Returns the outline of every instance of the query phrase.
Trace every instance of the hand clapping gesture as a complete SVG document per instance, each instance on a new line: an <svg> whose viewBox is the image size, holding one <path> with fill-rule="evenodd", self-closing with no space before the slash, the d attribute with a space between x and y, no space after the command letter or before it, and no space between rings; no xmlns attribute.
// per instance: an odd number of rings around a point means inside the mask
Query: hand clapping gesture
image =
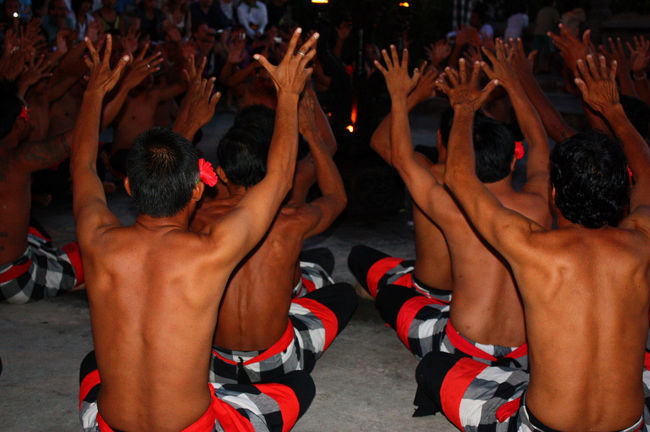
<svg viewBox="0 0 650 432"><path fill-rule="evenodd" d="M474 64L473 68L469 72L465 59L459 59L459 70L457 71L448 67L440 77L437 82L437 87L449 97L450 103L455 111L464 108L470 109L474 112L478 111L487 99L489 95L499 83L497 80L492 80L481 90L479 86L479 77L481 69L480 64Z"/></svg>
<svg viewBox="0 0 650 432"><path fill-rule="evenodd" d="M316 53L315 44L320 34L314 33L302 46L297 52L296 47L302 30L299 27L294 33L289 43L286 54L278 66L274 66L262 55L256 54L254 57L267 71L272 79L278 93L286 93L298 95L302 92L306 82L313 72L313 68L306 68L307 64L312 60Z"/></svg>

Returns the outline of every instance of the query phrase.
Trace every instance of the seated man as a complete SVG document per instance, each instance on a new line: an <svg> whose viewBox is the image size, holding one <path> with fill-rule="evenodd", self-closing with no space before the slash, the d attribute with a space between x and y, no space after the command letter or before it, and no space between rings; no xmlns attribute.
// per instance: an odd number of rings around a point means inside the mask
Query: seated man
<svg viewBox="0 0 650 432"><path fill-rule="evenodd" d="M425 297L412 289L395 284L382 286L376 298L376 305L383 319L396 330L399 338L419 358L431 351L460 352L489 363L505 359L522 368L527 368L527 350L522 306L509 268L495 251L485 245L436 176L437 168L423 165L413 152L407 114L407 95L416 83L415 78L408 82L408 86L403 85L401 75L407 73L407 52L401 65L395 56L392 62L384 52L388 69L378 65L384 74L392 98L390 159L406 184L416 204L442 231L449 247L454 285L452 302L448 306L435 298ZM531 147L527 166L528 180L522 192L515 191L511 183L512 171L516 160L514 139L504 125L483 116L473 131L478 156L477 169L484 184L512 208L529 216L544 226L552 225L548 205L548 143L541 122L505 61L495 59L494 70L509 72L504 85L511 99L523 131Z"/></svg>
<svg viewBox="0 0 650 432"><path fill-rule="evenodd" d="M446 304L451 301L452 278L450 257L446 240L441 229L413 202L413 218L415 233L415 260L411 261L389 256L384 253L364 245L353 246L348 259L349 268L363 287L375 298L381 287L388 285L398 285L412 288L423 295L435 298ZM445 147L451 123L451 118L445 110L441 119L437 139L438 159L436 163L420 152L414 155L422 165L427 167L437 178L442 179L446 154ZM409 94L407 102L409 111L425 100L435 96L434 82L437 76L435 69L430 68L425 71L414 90ZM390 113L380 124L372 136L370 145L386 162L391 163L391 151L390 132L392 117Z"/></svg>
<svg viewBox="0 0 650 432"><path fill-rule="evenodd" d="M264 239L245 260L240 263L230 279L222 303L213 342L210 379L219 382L263 382L274 381L291 371L297 370L312 371L316 361L348 323L357 305L356 293L348 284L328 284L329 276L316 264L304 262L297 266L304 240L328 228L345 207L347 201L343 182L331 156L337 145L313 90L307 88L300 104L300 129L309 146L310 154L300 164L294 180L294 189L288 202L282 206ZM269 139L278 132L268 129L259 117L247 123L239 119L219 144L217 151L219 176L227 186L229 197L203 202L192 224L192 230L201 230L206 224L230 214L264 176ZM308 203L304 199L313 180L309 170L314 171L322 196ZM324 121L319 129L317 116Z"/></svg>
<svg viewBox="0 0 650 432"><path fill-rule="evenodd" d="M26 105L18 96L16 87L6 82L0 85L0 98L2 102L0 109L0 181L0 281L0 301L17 304L46 297L52 297L80 286L83 282L83 269L77 243L71 243L59 249L53 247L49 238L42 231L30 226L31 186L32 173L60 163L68 156L71 131L43 141L26 141L30 128L29 110Z"/></svg>
<svg viewBox="0 0 650 432"><path fill-rule="evenodd" d="M464 70L450 77L451 84L441 82L440 87L448 94L456 112L450 142L445 182L476 228L512 267L524 305L530 357L530 383L526 374L505 367L487 366L466 358L458 359L443 353L432 353L423 359L417 371L420 389L441 405L446 415L462 430L548 431L553 430L604 430L647 431L650 412L645 406L642 379L644 350L648 333L650 246L650 150L627 118L619 102L615 76L616 63L609 69L603 56L597 61L589 55L586 62L577 61L582 78L575 79L585 101L604 117L615 132L622 146L605 135L593 132L575 135L556 146L551 157L551 178L555 208L559 210L557 230L548 230L522 215L505 208L476 177L470 130L477 107L501 78L492 82L481 92L476 78L469 79ZM631 194L625 158L636 180Z"/></svg>
<svg viewBox="0 0 650 432"><path fill-rule="evenodd" d="M260 55L259 60L270 73L277 85L278 101L276 132L270 146L266 176L246 194L230 213L206 226L198 233L188 232L190 216L203 193L204 185L215 174L200 170L198 156L189 141L170 130L154 129L137 138L129 158L125 188L134 198L138 211L135 224L124 228L109 209L95 166L102 98L115 84L128 59L123 57L114 70L110 71L111 38L107 38L103 60L89 41L90 78L72 143L71 171L73 180L74 211L79 241L86 264L88 294L95 350L82 364L80 414L85 430L136 430L169 431L190 428L198 431L227 430L289 430L314 397L313 381L305 372L297 371L278 383L253 386L208 385L209 353L222 295L232 271L266 233L284 197L290 189L297 151L297 104L310 70L304 68L314 55L316 38L311 38L296 52L299 30L294 34L285 57L278 66L273 66ZM211 95L214 81L203 80L196 74L190 97L195 122L212 117L219 94Z"/></svg>

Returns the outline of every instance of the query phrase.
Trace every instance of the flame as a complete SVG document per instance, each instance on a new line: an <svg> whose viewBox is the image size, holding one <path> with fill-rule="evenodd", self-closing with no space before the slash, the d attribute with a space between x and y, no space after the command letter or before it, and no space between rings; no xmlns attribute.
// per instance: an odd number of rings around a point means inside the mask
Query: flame
<svg viewBox="0 0 650 432"><path fill-rule="evenodd" d="M400 2L399 5L400 7L409 8L410 6L411 5L407 2Z"/></svg>
<svg viewBox="0 0 650 432"><path fill-rule="evenodd" d="M347 128L345 129L349 131L347 132L354 133L354 125L351 124L346 127Z"/></svg>
<svg viewBox="0 0 650 432"><path fill-rule="evenodd" d="M329 2L329 0L311 0L311 3L322 4L328 4Z"/></svg>

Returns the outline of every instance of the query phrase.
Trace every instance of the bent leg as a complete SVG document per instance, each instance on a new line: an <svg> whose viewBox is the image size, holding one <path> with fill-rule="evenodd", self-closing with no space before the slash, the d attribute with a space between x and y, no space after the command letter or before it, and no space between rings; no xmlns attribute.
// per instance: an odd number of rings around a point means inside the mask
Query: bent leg
<svg viewBox="0 0 650 432"><path fill-rule="evenodd" d="M325 247L321 247L301 251L299 259L302 262L314 263L319 265L327 274L331 275L334 269L335 265L335 258L333 254L329 248Z"/></svg>
<svg viewBox="0 0 650 432"><path fill-rule="evenodd" d="M294 327L295 331L299 333L300 348L302 352L303 370L312 371L315 362L330 345L338 334L343 330L350 320L358 304L358 299L352 286L346 283L340 283L327 286L292 301L289 312L289 317Z"/></svg>
<svg viewBox="0 0 650 432"><path fill-rule="evenodd" d="M308 250L301 253L299 262L301 273L301 278L299 284L293 289L292 298L302 297L323 287L334 284L331 274L334 268L335 259L333 253L327 248L322 247Z"/></svg>
<svg viewBox="0 0 650 432"><path fill-rule="evenodd" d="M445 353L433 352L425 356L418 366L416 376L418 384L418 394L420 403L425 398L423 407L439 407L453 424L461 430L468 432L477 431L497 431L502 432L518 430L521 423L519 413L522 397L528 385L530 375L522 370L496 366L490 366L467 357L458 357Z"/></svg>
<svg viewBox="0 0 650 432"><path fill-rule="evenodd" d="M392 257L387 255L382 252L364 245L356 245L352 249L348 257L348 265L351 271L361 286L368 291L373 298L377 298L377 293L385 286L393 284L411 288L412 284L413 261L406 261L400 258Z"/></svg>
<svg viewBox="0 0 650 432"><path fill-rule="evenodd" d="M220 403L215 409L219 422L226 432L245 430L280 432L289 431L300 417L307 411L315 395L315 386L313 380L305 371L294 371L274 383L250 385L242 384L220 384L212 383L215 393Z"/></svg>
<svg viewBox="0 0 650 432"><path fill-rule="evenodd" d="M449 318L449 305L440 304L438 300L425 297L411 289L395 285L390 285L383 288L377 296L375 304L383 320L395 330L398 337L411 352L420 358L433 350L439 350L440 342L444 336L447 322Z"/></svg>

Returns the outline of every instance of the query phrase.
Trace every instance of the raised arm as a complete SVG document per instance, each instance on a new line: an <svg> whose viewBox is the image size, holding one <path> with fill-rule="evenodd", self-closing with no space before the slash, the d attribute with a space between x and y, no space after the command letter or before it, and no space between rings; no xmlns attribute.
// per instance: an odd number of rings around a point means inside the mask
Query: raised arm
<svg viewBox="0 0 650 432"><path fill-rule="evenodd" d="M122 81L116 94L106 105L103 112L101 130L109 126L115 119L121 110L131 90L139 85L146 78L160 69L159 65L163 62L162 53L157 52L146 58L144 56L149 46L148 42L131 64Z"/></svg>
<svg viewBox="0 0 650 432"><path fill-rule="evenodd" d="M129 60L128 56L122 57L113 71L110 67L109 60L111 56L112 42L111 36L107 35L103 59L101 58L90 41L86 38L90 56L86 63L90 70L90 76L87 88L84 94L72 141L71 163L70 167L73 185L73 209L77 227L77 236L81 244L91 241L99 228L115 225L119 225L119 221L110 211L107 206L104 190L96 171L97 148L103 97L116 85L124 68Z"/></svg>
<svg viewBox="0 0 650 432"><path fill-rule="evenodd" d="M638 206L650 206L650 150L647 144L627 117L619 101L619 96L616 84L616 74L617 64L614 60L608 69L605 57L601 56L597 59L593 56L589 55L586 62L582 61L577 62L581 77L574 80L580 90L586 103L603 115L622 144L627 161L634 178L635 184L631 193L630 211L634 211Z"/></svg>
<svg viewBox="0 0 650 432"><path fill-rule="evenodd" d="M408 75L408 51L404 50L401 63L395 47L391 45L391 57L385 50L381 51L386 64L386 68L376 61L375 65L385 78L392 102L390 131L391 160L418 206L431 218L436 219L436 211L443 210L437 204L444 201L446 193L443 187L424 166L419 163L413 149L408 118L408 107L407 96L417 83L419 78L419 72L416 68L413 78Z"/></svg>
<svg viewBox="0 0 650 432"><path fill-rule="evenodd" d="M257 55L256 58L269 73L275 85L277 92L276 120L267 160L267 173L262 181L248 190L245 196L229 214L204 228L204 232L220 244L222 251L233 265L240 261L265 234L276 214L281 203L291 188L296 161L298 137L298 115L297 110L299 97L312 70L306 66L316 54L315 44L319 34L314 34L296 53L296 47L302 30L298 29L293 35L284 58L278 66L271 65L265 57Z"/></svg>
<svg viewBox="0 0 650 432"><path fill-rule="evenodd" d="M472 224L485 239L510 262L518 258L518 254L525 249L528 236L535 230L542 230L543 228L520 214L504 207L476 176L472 128L475 114L498 82L492 81L481 91L478 86L480 67L474 67L470 77L464 62L461 58L458 73L447 73L449 84L442 79L438 81L438 87L448 95L454 111L454 119L449 139L445 176L445 182L449 189L465 212Z"/></svg>
<svg viewBox="0 0 650 432"><path fill-rule="evenodd" d="M513 48L508 49L501 39L496 40L496 54L484 48L483 51L492 64L492 68L483 63L482 68L491 80L496 80L507 91L517 117L518 122L523 134L529 145L529 153L526 167L527 173L526 191L540 195L547 203L550 190L549 177L549 147L547 135L543 125L534 107L530 101L518 77L510 65L514 52Z"/></svg>
<svg viewBox="0 0 650 432"><path fill-rule="evenodd" d="M438 72L436 68L431 66L427 68L426 63L422 65L422 74L416 86L408 96L407 101L407 108L409 112L420 103L435 96L435 81L438 76ZM379 154L388 164L392 165L390 134L390 127L392 120L392 115L390 114L384 118L372 135L370 143L371 148Z"/></svg>

